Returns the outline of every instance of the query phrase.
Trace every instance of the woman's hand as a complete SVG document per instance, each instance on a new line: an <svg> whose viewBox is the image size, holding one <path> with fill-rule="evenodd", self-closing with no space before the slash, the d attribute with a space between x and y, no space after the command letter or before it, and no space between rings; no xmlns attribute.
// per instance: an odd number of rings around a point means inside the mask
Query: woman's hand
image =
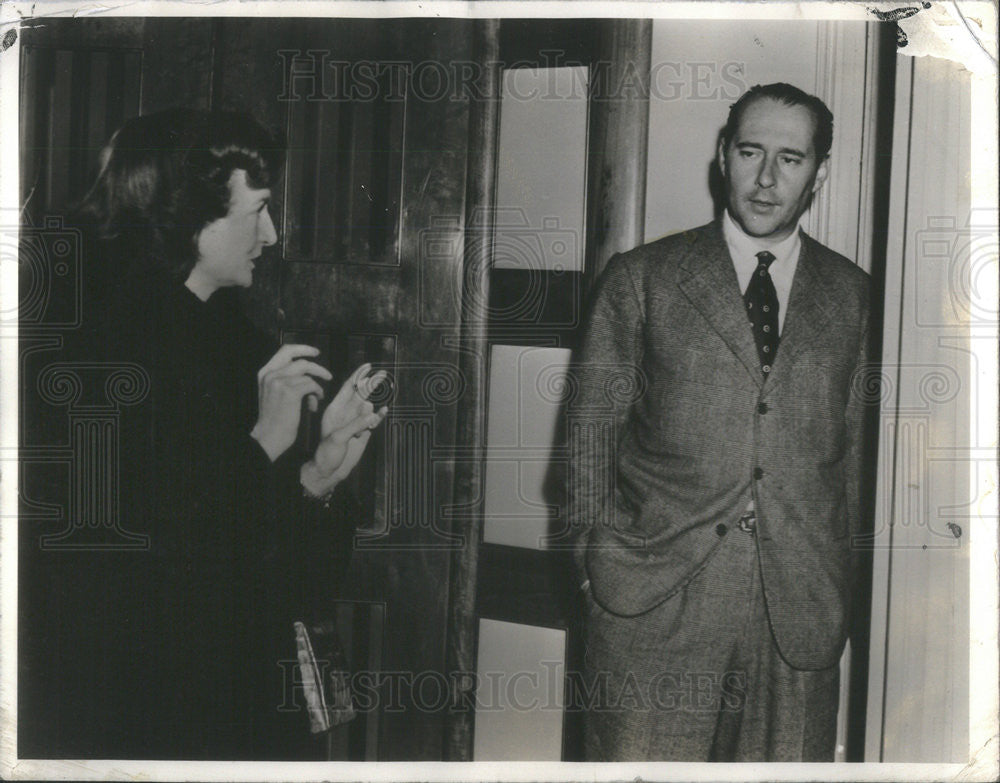
<svg viewBox="0 0 1000 783"><path fill-rule="evenodd" d="M338 483L348 476L363 455L373 429L379 425L387 413L386 406L376 412L368 398L371 393L387 375L383 370L370 375L371 364L363 364L351 375L325 410L321 423L321 440L316 450L313 460L304 467L301 475L303 485L314 495L326 494Z"/></svg>
<svg viewBox="0 0 1000 783"><path fill-rule="evenodd" d="M319 349L306 345L288 344L281 347L258 373L259 395L259 417L250 435L256 439L273 462L295 443L298 432L303 397L310 395L309 404L314 410L323 394L323 389L315 379L332 380L332 375L328 370L304 357L313 357L319 354Z"/></svg>

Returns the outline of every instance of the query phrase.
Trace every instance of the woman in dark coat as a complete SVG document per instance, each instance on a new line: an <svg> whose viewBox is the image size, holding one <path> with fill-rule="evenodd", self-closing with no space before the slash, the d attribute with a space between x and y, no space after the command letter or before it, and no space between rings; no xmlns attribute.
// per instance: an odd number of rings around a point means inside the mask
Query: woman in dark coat
<svg viewBox="0 0 1000 783"><path fill-rule="evenodd" d="M120 523L125 530L149 536L146 550L79 552L71 557L72 586L62 585L54 648L58 686L50 691L56 729L50 737L55 755L125 758L297 758L307 751L308 721L296 693L294 621L309 619L343 543L329 509L343 504L335 490L357 462L386 410L374 411L367 397L383 376L365 365L354 372L323 412L321 443L304 463L294 447L304 399L314 410L332 374L312 360L319 351L302 345L275 346L254 330L242 313L234 289L251 285L254 259L277 238L267 205L283 154L282 146L248 115L176 110L134 119L118 132L105 152L101 172L84 205L92 238L87 265L103 271L93 278L83 336L73 358L141 368L150 388L145 401L122 414Z"/></svg>

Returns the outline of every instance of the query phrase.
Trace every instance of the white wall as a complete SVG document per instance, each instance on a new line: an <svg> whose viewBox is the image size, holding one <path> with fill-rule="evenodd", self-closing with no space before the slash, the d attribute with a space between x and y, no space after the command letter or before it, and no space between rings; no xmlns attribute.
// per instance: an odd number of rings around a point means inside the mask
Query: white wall
<svg viewBox="0 0 1000 783"><path fill-rule="evenodd" d="M586 183L588 70L582 66L543 69L517 68L504 69L501 100L493 260L494 268L530 270L582 271Z"/></svg>
<svg viewBox="0 0 1000 783"><path fill-rule="evenodd" d="M979 468L995 458L995 430L978 431L977 397L986 379L973 357L973 343L983 337L995 352L995 299L984 309L977 305L973 271L996 279L996 212L975 210L970 198L969 179L972 135L970 74L958 65L938 58L902 57L898 58L887 259L878 499L876 504L871 649L866 759L890 762L965 762L970 758L970 543L975 532L983 534L978 552L989 562L996 535L985 494L977 498L971 482ZM980 723L972 747L978 752L994 730ZM994 666L974 688L995 693ZM994 623L995 607L987 592L975 597Z"/></svg>
<svg viewBox="0 0 1000 783"><path fill-rule="evenodd" d="M708 187L709 165L714 155L717 134L725 122L729 107L747 87L783 80L811 93L815 92L818 21L750 23L735 21L675 20L655 20L653 27L645 236L646 242L672 232L704 224L712 219L712 203Z"/></svg>

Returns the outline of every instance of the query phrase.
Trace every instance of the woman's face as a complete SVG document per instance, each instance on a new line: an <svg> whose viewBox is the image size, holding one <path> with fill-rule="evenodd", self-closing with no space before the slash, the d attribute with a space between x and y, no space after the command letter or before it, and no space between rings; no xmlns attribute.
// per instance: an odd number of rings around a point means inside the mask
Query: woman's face
<svg viewBox="0 0 1000 783"><path fill-rule="evenodd" d="M235 169L229 179L230 200L228 214L208 224L200 233L197 240L198 258L185 284L200 298L206 300L216 289L232 286L250 287L253 281L254 260L260 255L263 247L274 244L277 238L274 226L268 210L271 189L254 189L248 186L245 169Z"/></svg>

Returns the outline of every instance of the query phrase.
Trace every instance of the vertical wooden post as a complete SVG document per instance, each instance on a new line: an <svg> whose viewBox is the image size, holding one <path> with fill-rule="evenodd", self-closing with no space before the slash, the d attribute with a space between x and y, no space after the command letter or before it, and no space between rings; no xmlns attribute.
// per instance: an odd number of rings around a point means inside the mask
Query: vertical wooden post
<svg viewBox="0 0 1000 783"><path fill-rule="evenodd" d="M652 38L652 19L623 19L608 22L602 29L592 72L588 188L588 229L585 278L589 282L598 276L612 255L642 244L645 210L649 94Z"/></svg>
<svg viewBox="0 0 1000 783"><path fill-rule="evenodd" d="M446 659L446 667L451 676L453 705L445 731L444 760L467 761L472 759L474 728L474 674L476 666L477 623L475 614L478 558L482 524L482 488L485 465L486 385L489 272L492 257L493 215L499 123L500 79L499 46L500 20L476 21L472 51L477 54L479 71L476 79L477 97L471 99L467 167L461 338L459 368L466 385L465 400L458 413L457 441L467 449L468 457L455 461L454 508L468 508L472 512L460 529L452 531L462 536L462 545L452 553Z"/></svg>

